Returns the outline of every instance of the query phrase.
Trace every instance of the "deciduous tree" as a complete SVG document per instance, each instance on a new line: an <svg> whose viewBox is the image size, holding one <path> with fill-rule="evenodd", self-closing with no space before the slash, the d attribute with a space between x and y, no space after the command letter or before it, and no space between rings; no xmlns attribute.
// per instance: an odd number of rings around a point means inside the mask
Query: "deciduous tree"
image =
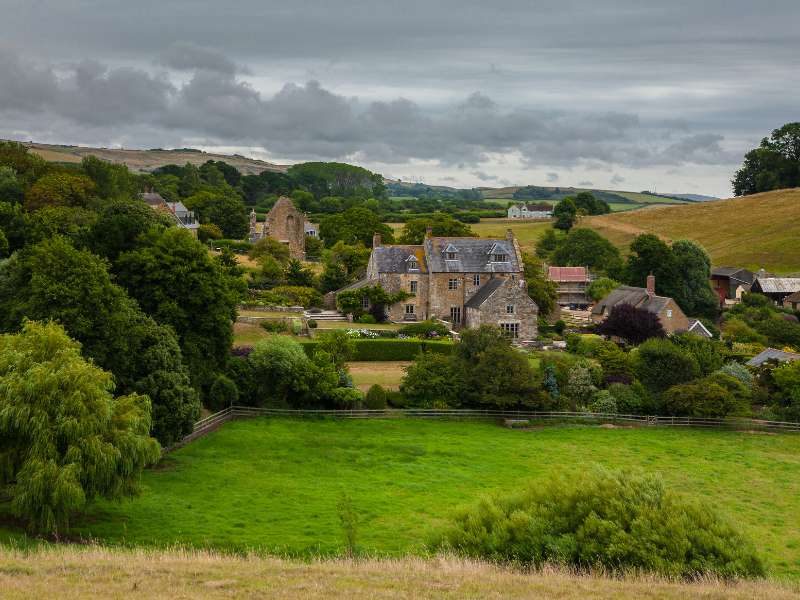
<svg viewBox="0 0 800 600"><path fill-rule="evenodd" d="M160 454L158 443L148 435L151 423L148 397L136 394L114 398L112 376L81 357L79 344L70 339L59 325L28 322L20 334L0 336L0 462L0 485L11 502L11 509L15 515L26 520L32 530L57 535L67 531L71 518L84 510L89 502L98 497L115 499L136 493L142 468L159 460Z"/></svg>

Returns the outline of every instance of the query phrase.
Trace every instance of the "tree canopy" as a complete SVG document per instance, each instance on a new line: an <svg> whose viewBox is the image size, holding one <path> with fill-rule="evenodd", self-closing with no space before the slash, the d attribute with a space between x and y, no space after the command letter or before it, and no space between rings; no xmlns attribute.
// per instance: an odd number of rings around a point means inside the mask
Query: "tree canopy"
<svg viewBox="0 0 800 600"><path fill-rule="evenodd" d="M242 281L232 277L215 261L210 257L204 246L183 229L171 228L163 230L151 230L142 236L139 248L121 254L115 266L120 282L139 303L143 309L159 323L171 326L176 332L194 385L207 390L213 381L215 374L223 370L232 341L232 324L236 317L236 307L244 292Z"/></svg>
<svg viewBox="0 0 800 600"><path fill-rule="evenodd" d="M146 396L135 394L114 398L112 376L82 358L79 344L69 338L59 325L27 322L20 334L0 336L0 465L0 486L11 501L11 510L17 516L26 520L31 530L58 535L68 529L71 518L96 497L115 499L135 493L142 469L158 460L160 453L158 443L148 435L150 428L150 406Z"/></svg>
<svg viewBox="0 0 800 600"><path fill-rule="evenodd" d="M750 150L745 156L743 165L736 173L732 182L735 195L741 196L778 189L800 187L800 122L792 122L772 131L771 136L763 138L758 148Z"/></svg>
<svg viewBox="0 0 800 600"><path fill-rule="evenodd" d="M400 237L400 242L404 244L422 244L429 226L432 230L432 235L440 237L475 237L476 235L469 226L459 221L446 213L438 212L430 217L407 220Z"/></svg>

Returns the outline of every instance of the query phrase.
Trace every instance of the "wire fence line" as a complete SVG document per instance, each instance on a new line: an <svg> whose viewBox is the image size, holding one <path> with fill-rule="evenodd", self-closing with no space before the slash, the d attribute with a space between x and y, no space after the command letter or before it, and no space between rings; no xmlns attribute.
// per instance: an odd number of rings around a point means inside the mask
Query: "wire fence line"
<svg viewBox="0 0 800 600"><path fill-rule="evenodd" d="M740 418L703 418L561 411L539 411L484 409L430 409L418 408L396 409L295 409L266 408L233 405L196 422L193 431L168 451L184 445L215 430L228 421L247 418L262 417L365 419L398 419L403 418L469 420L498 420L534 424L538 422L557 422L587 424L613 424L643 426L710 428L734 430L753 430L777 432L800 432L800 422L787 422Z"/></svg>

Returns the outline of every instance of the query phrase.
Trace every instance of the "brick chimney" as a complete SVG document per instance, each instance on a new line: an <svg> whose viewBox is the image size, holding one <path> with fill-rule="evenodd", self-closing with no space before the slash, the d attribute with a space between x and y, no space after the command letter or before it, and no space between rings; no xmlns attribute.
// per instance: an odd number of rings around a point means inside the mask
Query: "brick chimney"
<svg viewBox="0 0 800 600"><path fill-rule="evenodd" d="M380 233L376 232L373 235L373 241L372 245L373 249L376 248L380 247L382 242L382 237Z"/></svg>
<svg viewBox="0 0 800 600"><path fill-rule="evenodd" d="M646 285L647 293L651 298L655 296L655 277L652 273L647 276Z"/></svg>
<svg viewBox="0 0 800 600"><path fill-rule="evenodd" d="M432 226L427 226L426 228L426 232L425 237L428 238L432 237L433 233L433 229Z"/></svg>

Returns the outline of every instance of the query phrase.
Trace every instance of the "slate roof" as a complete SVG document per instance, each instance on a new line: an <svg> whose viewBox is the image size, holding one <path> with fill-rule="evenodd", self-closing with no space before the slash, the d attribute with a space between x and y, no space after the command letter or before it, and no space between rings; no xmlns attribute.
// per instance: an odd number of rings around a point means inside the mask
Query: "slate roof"
<svg viewBox="0 0 800 600"><path fill-rule="evenodd" d="M519 258L516 253L513 242L505 239L458 238L447 237L429 237L424 240L424 251L428 262L427 267L431 273L442 272L489 273L517 273L522 272L522 266ZM492 256L490 252L494 246L496 253L506 254L507 262L492 262ZM446 260L446 249L450 246L454 247L457 254L457 260Z"/></svg>
<svg viewBox="0 0 800 600"><path fill-rule="evenodd" d="M589 280L587 269L584 267L568 267L550 266L548 269L548 279L557 282L588 282Z"/></svg>
<svg viewBox="0 0 800 600"><path fill-rule="evenodd" d="M766 278L757 278L754 284L758 290L764 293L792 293L800 291L800 278L764 277Z"/></svg>
<svg viewBox="0 0 800 600"><path fill-rule="evenodd" d="M782 362L800 360L800 354L789 352L787 352L772 348L768 348L763 351L748 361L745 365L757 367L770 360L775 360Z"/></svg>
<svg viewBox="0 0 800 600"><path fill-rule="evenodd" d="M714 268L711 272L711 276L724 278L735 279L742 282L750 284L754 281L755 275L749 270L737 267L727 267L726 266Z"/></svg>
<svg viewBox="0 0 800 600"><path fill-rule="evenodd" d="M423 273L427 272L427 266L422 245L390 245L374 248L372 252L372 259L376 268L378 273ZM411 270L408 268L410 256L414 256L417 260L419 270Z"/></svg>
<svg viewBox="0 0 800 600"><path fill-rule="evenodd" d="M592 314L601 315L606 311L610 311L613 307L619 304L629 304L635 307L643 309L656 314L660 313L669 303L670 298L666 297L656 296L650 297L647 292L646 288L627 286L622 285L618 287L598 302L592 310Z"/></svg>
<svg viewBox="0 0 800 600"><path fill-rule="evenodd" d="M467 308L478 308L488 300L494 292L498 290L507 281L503 278L492 278L478 290L464 305Z"/></svg>
<svg viewBox="0 0 800 600"><path fill-rule="evenodd" d="M688 319L688 326L686 330L688 332L694 333L705 337L712 338L713 336L711 333L703 324L699 319Z"/></svg>

